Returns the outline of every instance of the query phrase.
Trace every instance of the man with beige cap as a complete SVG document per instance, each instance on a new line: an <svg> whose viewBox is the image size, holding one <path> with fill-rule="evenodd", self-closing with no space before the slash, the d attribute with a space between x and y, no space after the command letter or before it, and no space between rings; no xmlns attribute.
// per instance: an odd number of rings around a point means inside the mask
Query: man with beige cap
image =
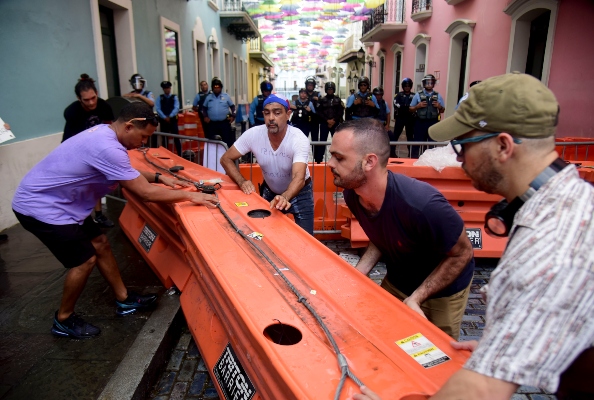
<svg viewBox="0 0 594 400"><path fill-rule="evenodd" d="M494 207L487 215L486 229L497 236L509 236L508 245L484 292L487 302L486 323L481 341L452 343L453 347L473 351L464 368L454 374L433 399L509 399L520 385L538 387L557 394L559 399L594 399L594 259L594 188L579 177L575 167L559 159L555 149L554 138L559 112L559 106L552 92L538 80L526 74L512 73L491 78L473 87L454 115L430 128L429 134L436 141L450 140L466 173L477 189L504 196L507 202ZM363 395L354 395L354 399L375 399L379 397L362 387Z"/></svg>

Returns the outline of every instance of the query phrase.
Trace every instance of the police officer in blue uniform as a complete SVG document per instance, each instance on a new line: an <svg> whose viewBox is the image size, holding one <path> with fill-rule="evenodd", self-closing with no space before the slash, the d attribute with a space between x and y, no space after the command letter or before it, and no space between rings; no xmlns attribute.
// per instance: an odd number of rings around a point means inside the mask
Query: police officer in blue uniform
<svg viewBox="0 0 594 400"><path fill-rule="evenodd" d="M401 83L402 90L395 95L393 103L394 107L394 118L395 124L393 133L394 137L393 141L397 141L401 134L405 127L406 141L413 141L414 136L415 114L410 111L410 106L415 94L412 92L413 82L410 78L404 78ZM411 149L409 145L409 153ZM395 151L393 147L391 151Z"/></svg>
<svg viewBox="0 0 594 400"><path fill-rule="evenodd" d="M344 119L344 104L339 97L335 96L336 86L334 82L326 82L325 87L326 96L320 99L317 105L317 111L320 121L320 141L327 141L329 134L334 134L336 128ZM320 163L322 161L325 154L326 146L316 146L314 153L314 159L316 163Z"/></svg>
<svg viewBox="0 0 594 400"><path fill-rule="evenodd" d="M293 111L291 115L291 124L303 132L305 136L309 138L310 130L310 124L316 110L312 102L310 101L305 88L301 88L299 92L299 96L293 103L290 107Z"/></svg>
<svg viewBox="0 0 594 400"><path fill-rule="evenodd" d="M209 94L212 93L209 89L207 81L200 81L200 91L195 97L193 101L193 108L192 106L193 111L197 112L199 116L201 122L204 127L204 117L202 112L202 108L204 101Z"/></svg>
<svg viewBox="0 0 594 400"><path fill-rule="evenodd" d="M206 124L206 134L209 139L215 139L215 136L220 136L230 149L235 141L231 127L231 123L235 121L235 105L228 94L222 92L223 86L221 80L215 77L211 83L212 92L206 98L203 104L203 110L204 120Z"/></svg>
<svg viewBox="0 0 594 400"><path fill-rule="evenodd" d="M440 114L444 112L445 106L441 95L433 90L436 80L435 75L429 74L423 78L422 82L424 89L416 93L409 108L410 112L416 112L417 117L414 130L414 141L433 141L428 134L428 128L438 122ZM414 146L411 152L411 158L418 158L420 154L419 150L419 146Z"/></svg>
<svg viewBox="0 0 594 400"><path fill-rule="evenodd" d="M180 106L178 97L171 93L172 82L167 81L163 81L160 86L163 88L164 93L157 97L155 104L155 108L158 115L160 126L159 130L162 132L174 134L178 134L178 120L177 116L179 111ZM181 144L180 139L175 138L174 143L177 154L181 156ZM159 135L153 135L151 138L151 147L158 147ZM165 137L165 142L167 142L167 138Z"/></svg>
<svg viewBox="0 0 594 400"><path fill-rule="evenodd" d="M367 118L375 118L380 110L376 99L370 91L370 80L366 77L362 77L358 83L358 87L359 91L356 93L351 95L347 100L346 108L348 113L352 119Z"/></svg>
<svg viewBox="0 0 594 400"><path fill-rule="evenodd" d="M142 101L149 105L150 107L154 107L155 103L155 99L153 94L150 90L146 89L147 80L137 73L132 75L129 81L133 88L133 90L129 93L124 94L122 97L135 98Z"/></svg>
<svg viewBox="0 0 594 400"><path fill-rule="evenodd" d="M321 98L321 94L315 90L317 83L315 77L311 76L308 76L305 81L305 86L306 92L310 102L314 105L318 103L319 99ZM311 117L310 125L311 141L318 141L319 139L320 121L315 113Z"/></svg>
<svg viewBox="0 0 594 400"><path fill-rule="evenodd" d="M250 127L258 126L264 124L263 105L266 99L271 93L273 89L273 85L267 81L263 81L260 85L261 92L262 94L255 97L250 105L250 109L249 116Z"/></svg>

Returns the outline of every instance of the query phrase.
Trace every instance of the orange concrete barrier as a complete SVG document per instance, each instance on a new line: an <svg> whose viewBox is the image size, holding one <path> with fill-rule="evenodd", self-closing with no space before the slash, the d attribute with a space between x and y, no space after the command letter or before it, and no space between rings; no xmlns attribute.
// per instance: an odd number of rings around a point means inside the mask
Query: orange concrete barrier
<svg viewBox="0 0 594 400"><path fill-rule="evenodd" d="M594 142L594 138L572 137L565 137L561 138L556 138L555 141L568 144L561 146L556 146L556 150L562 158L568 161L594 161L594 145L584 145L586 144L579 145L580 142ZM574 145L570 145L567 143L577 143Z"/></svg>
<svg viewBox="0 0 594 400"><path fill-rule="evenodd" d="M120 221L126 233L135 244L142 239L148 247L146 236L141 238L144 224L149 224L154 233L150 250L141 252L160 277L170 275L175 268L191 271L180 298L184 314L217 390L221 398L272 399L332 399L340 381L341 371L332 345L318 321L323 321L352 373L366 385L387 399L416 400L425 399L436 392L466 361L468 353L451 349L448 336L382 289L304 231L278 210L272 210L269 217L252 218L253 211L268 210L268 203L257 194L245 195L228 177L182 159L164 149L148 149L147 158L165 169L175 165L185 165L180 175L195 181L222 179L222 188L216 192L222 208L236 227L232 226L221 210L185 203L156 207L152 204L140 203L124 190L125 196L130 200L126 206L135 210ZM129 151L132 164L136 169L155 171L140 151ZM157 259L154 254L160 240L170 242L163 252L184 254L185 262L179 258ZM347 378L339 399L345 399L358 391L358 384ZM260 249L260 253L238 234L238 230L246 234L259 233L253 241ZM304 304L309 304L321 318L317 320ZM297 294L288 285L285 279L289 280Z"/></svg>

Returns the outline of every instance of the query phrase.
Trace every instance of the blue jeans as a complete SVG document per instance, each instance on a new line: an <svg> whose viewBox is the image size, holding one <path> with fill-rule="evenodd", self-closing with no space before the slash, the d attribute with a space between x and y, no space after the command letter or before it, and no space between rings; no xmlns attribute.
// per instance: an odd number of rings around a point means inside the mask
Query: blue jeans
<svg viewBox="0 0 594 400"><path fill-rule="evenodd" d="M308 182L295 197L290 200L292 206L286 211L282 211L284 214L289 213L293 214L296 224L299 226L311 235L313 235L314 203L313 198L312 183ZM262 193L263 198L270 202L277 194L271 191L269 187L264 183Z"/></svg>

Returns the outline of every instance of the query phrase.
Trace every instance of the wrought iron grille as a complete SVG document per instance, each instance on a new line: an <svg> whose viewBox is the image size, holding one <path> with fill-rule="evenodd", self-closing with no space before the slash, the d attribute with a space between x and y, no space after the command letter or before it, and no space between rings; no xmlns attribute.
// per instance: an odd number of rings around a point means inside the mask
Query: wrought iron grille
<svg viewBox="0 0 594 400"><path fill-rule="evenodd" d="M371 30L377 26L386 22L387 22L387 17L388 13L385 8L385 4L382 5L374 9L369 19L363 21L362 28L362 35L364 35Z"/></svg>
<svg viewBox="0 0 594 400"><path fill-rule="evenodd" d="M432 9L432 1L430 0L412 0L412 14L413 14L421 12Z"/></svg>

